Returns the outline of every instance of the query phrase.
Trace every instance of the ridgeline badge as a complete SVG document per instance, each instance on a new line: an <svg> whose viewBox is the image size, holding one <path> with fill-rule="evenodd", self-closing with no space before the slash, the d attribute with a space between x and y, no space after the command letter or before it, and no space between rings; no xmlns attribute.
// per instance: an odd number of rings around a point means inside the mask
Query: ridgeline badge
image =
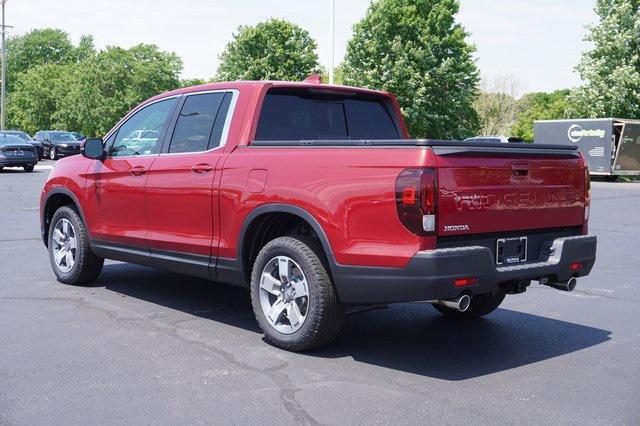
<svg viewBox="0 0 640 426"><path fill-rule="evenodd" d="M605 130L603 129L587 130L583 129L580 125L574 124L569 128L568 133L568 137L572 142L577 143L584 137L597 137L601 139L605 137Z"/></svg>

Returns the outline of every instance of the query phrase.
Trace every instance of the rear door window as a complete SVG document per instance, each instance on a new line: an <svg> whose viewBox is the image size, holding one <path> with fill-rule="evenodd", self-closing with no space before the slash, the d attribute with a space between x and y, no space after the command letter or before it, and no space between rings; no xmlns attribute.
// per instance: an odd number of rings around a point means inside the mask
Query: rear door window
<svg viewBox="0 0 640 426"><path fill-rule="evenodd" d="M232 97L230 93L219 92L193 95L188 96L183 105L177 120L169 146L169 153L181 153L205 151L220 145L220 138L228 107L228 102L224 103L226 96Z"/></svg>
<svg viewBox="0 0 640 426"><path fill-rule="evenodd" d="M307 90L289 91L272 90L267 95L263 104L255 140L287 141L304 140L325 140L398 139L400 135L385 99L380 98L360 96L343 97L335 94L327 95L314 93Z"/></svg>

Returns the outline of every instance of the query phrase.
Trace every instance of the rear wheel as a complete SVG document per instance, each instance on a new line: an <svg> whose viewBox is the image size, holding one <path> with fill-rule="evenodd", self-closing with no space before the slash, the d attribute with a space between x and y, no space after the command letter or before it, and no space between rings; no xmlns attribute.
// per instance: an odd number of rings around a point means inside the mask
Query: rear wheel
<svg viewBox="0 0 640 426"><path fill-rule="evenodd" d="M288 237L281 237L273 240L264 246L254 262L251 284L251 295L254 314L268 341L278 347L293 351L302 351L325 345L334 339L340 331L345 315L345 309L336 296L329 274L321 259L322 253L317 245L311 241Z"/></svg>
<svg viewBox="0 0 640 426"><path fill-rule="evenodd" d="M54 213L48 235L48 247L51 264L58 281L68 284L77 285L86 285L92 283L99 276L105 260L94 255L90 248L87 230L76 210L69 206L62 206Z"/></svg>
<svg viewBox="0 0 640 426"><path fill-rule="evenodd" d="M34 168L34 165L26 165L28 166L24 166L23 168L25 172L33 172Z"/></svg>
<svg viewBox="0 0 640 426"><path fill-rule="evenodd" d="M56 160L57 158L56 148L52 146L51 148L50 146L49 157L52 160Z"/></svg>
<svg viewBox="0 0 640 426"><path fill-rule="evenodd" d="M461 312L455 309L446 307L438 304L433 304L432 306L441 313L446 316L449 317L461 319L473 319L481 317L490 313L497 309L503 301L505 297L505 292L500 292L495 294L485 294L472 297L469 308L465 312Z"/></svg>

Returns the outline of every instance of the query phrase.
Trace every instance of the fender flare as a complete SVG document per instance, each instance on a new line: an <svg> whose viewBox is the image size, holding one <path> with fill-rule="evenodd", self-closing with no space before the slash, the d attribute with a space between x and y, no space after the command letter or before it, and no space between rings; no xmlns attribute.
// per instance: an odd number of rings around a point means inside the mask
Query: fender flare
<svg viewBox="0 0 640 426"><path fill-rule="evenodd" d="M80 203L76 195L72 191L67 188L63 187L55 187L48 192L45 197L43 202L40 214L41 234L42 240L46 247L48 243L47 233L45 232L46 226L46 222L45 218L46 208L47 204L52 196L61 194L67 196L71 198L76 207L83 222L86 226L87 223Z"/></svg>
<svg viewBox="0 0 640 426"><path fill-rule="evenodd" d="M306 210L294 205L279 203L270 203L258 207L251 211L244 220L243 224L240 231L237 248L237 257L243 270L242 272L244 277L244 247L246 239L246 234L250 226L259 216L269 213L288 213L299 217L307 222L313 229L320 240L332 273L335 273L337 264L336 263L331 246L324 230L316 218Z"/></svg>

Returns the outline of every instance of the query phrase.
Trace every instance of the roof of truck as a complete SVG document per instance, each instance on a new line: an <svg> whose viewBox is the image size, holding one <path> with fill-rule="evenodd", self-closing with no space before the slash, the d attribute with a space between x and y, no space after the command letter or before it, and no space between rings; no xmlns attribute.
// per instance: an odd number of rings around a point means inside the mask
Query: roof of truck
<svg viewBox="0 0 640 426"><path fill-rule="evenodd" d="M367 93L372 95L389 96L388 92L376 90L339 85L330 85L321 83L309 82L296 82L280 81L262 80L258 81L240 80L228 82L219 82L181 88L160 94L142 103L145 103L171 96L179 95L194 92L198 92L210 90L237 89L237 90L263 88L267 86L271 87L294 88L308 88L326 91Z"/></svg>

